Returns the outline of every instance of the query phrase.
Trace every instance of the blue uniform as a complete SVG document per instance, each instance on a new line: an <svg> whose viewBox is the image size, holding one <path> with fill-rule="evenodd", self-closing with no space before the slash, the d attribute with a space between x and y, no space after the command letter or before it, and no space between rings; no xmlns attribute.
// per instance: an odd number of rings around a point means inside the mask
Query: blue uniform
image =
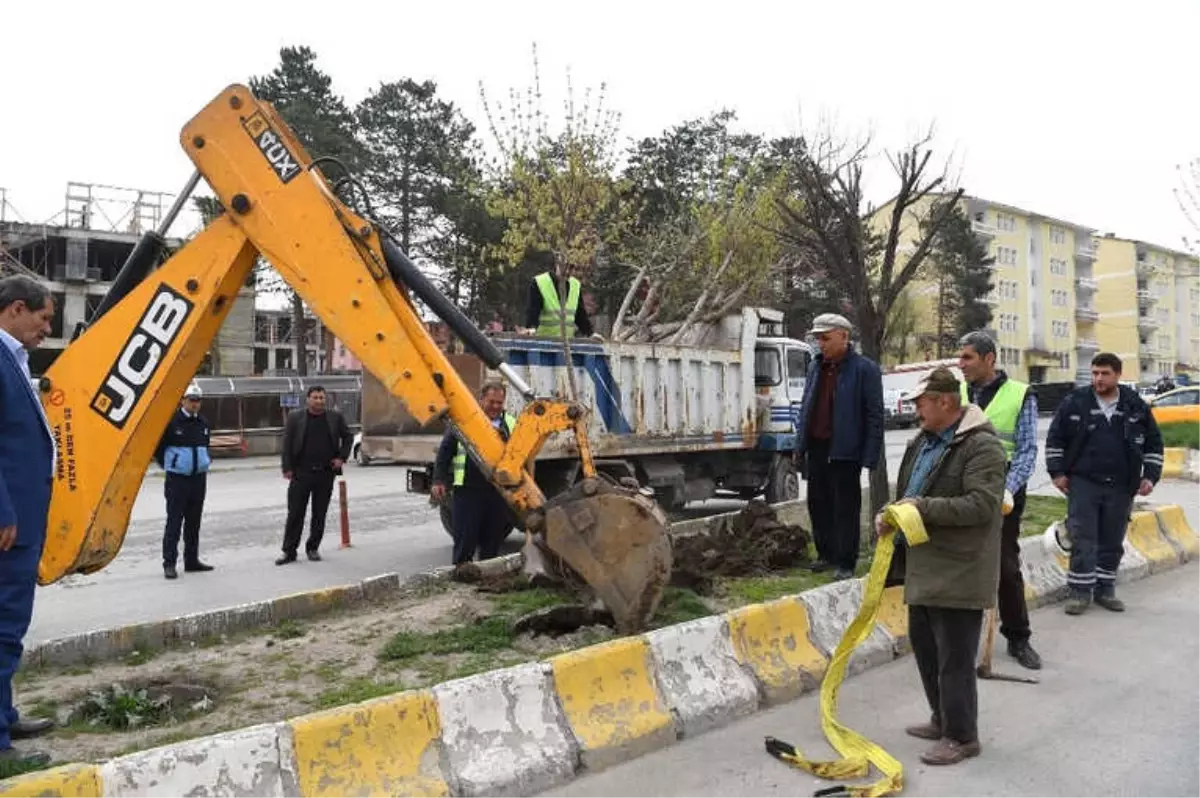
<svg viewBox="0 0 1200 798"><path fill-rule="evenodd" d="M38 565L44 544L51 494L54 463L54 444L39 400L30 383L26 352L13 337L0 330L0 528L16 525L16 542L9 551L0 551L0 749L11 748L10 726L19 720L12 698L12 679L23 653L23 640L31 621Z"/></svg>
<svg viewBox="0 0 1200 798"><path fill-rule="evenodd" d="M196 566L199 562L198 547L199 532L206 493L207 473L211 463L209 447L210 431L207 421L198 414L193 416L180 409L172 418L155 453L155 459L165 472L164 489L167 507L167 516L163 542L163 567L175 567L178 556L178 545L182 531L185 568Z"/></svg>

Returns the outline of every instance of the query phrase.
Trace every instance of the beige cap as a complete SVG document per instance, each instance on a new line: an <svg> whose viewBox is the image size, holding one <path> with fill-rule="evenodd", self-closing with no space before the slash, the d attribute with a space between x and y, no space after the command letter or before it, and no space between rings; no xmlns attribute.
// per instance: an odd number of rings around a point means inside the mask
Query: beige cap
<svg viewBox="0 0 1200 798"><path fill-rule="evenodd" d="M814 320L812 327L808 334L816 334L828 332L837 329L851 331L853 327L849 320L840 314L832 313L819 314Z"/></svg>

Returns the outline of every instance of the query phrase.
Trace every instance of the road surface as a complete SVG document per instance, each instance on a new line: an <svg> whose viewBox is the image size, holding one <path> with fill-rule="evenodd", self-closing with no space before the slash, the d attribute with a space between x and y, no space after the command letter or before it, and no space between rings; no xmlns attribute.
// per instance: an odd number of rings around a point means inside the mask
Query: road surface
<svg viewBox="0 0 1200 798"><path fill-rule="evenodd" d="M286 483L279 474L276 458L219 459L217 467L228 470L211 474L201 532L201 558L218 569L212 573L180 574L179 581L164 581L161 568L161 540L165 511L162 479L154 466L143 483L121 553L106 569L89 576L73 576L38 591L28 644L104 628L168 618L273 598L291 593L350 583L390 571L408 575L449 563L450 543L426 498L406 493L405 468L383 465L346 467L353 547L340 550L337 496L330 507L320 564L304 560L285 567L276 567L286 510ZM1152 499L1185 504L1192 527L1200 530L1195 483L1163 483ZM885 435L890 476L894 477L911 430L895 430ZM689 506L686 514L694 516L736 510L742 503L721 499ZM1057 493L1042 471L1029 482L1035 493ZM520 537L513 535L506 550L518 549Z"/></svg>
<svg viewBox="0 0 1200 798"><path fill-rule="evenodd" d="M980 681L980 730L983 752L979 758L945 768L924 766L917 757L930 743L905 736L903 726L928 719L928 711L911 655L845 681L840 694L840 719L879 744L905 765L905 796L1088 795L1200 795L1200 647L1197 636L1200 568L1194 563L1122 588L1128 611L1118 615L1096 608L1077 618L1066 616L1058 605L1033 612L1034 641L1045 660L1039 685ZM766 755L762 740L769 735L788 741L813 758L834 756L820 732L818 699L816 693L553 790L561 796L804 796L831 785ZM1019 669L1000 646L994 662L1000 671Z"/></svg>

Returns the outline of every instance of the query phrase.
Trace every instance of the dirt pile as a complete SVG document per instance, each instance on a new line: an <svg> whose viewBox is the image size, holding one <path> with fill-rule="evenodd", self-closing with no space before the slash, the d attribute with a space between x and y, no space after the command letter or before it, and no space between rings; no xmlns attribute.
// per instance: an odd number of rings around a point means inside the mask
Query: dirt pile
<svg viewBox="0 0 1200 798"><path fill-rule="evenodd" d="M752 500L738 513L715 521L706 533L673 538L672 585L693 590L702 595L711 595L716 578L764 575L797 566L808 561L809 532L798 525L786 525L779 520L773 508L761 500Z"/></svg>

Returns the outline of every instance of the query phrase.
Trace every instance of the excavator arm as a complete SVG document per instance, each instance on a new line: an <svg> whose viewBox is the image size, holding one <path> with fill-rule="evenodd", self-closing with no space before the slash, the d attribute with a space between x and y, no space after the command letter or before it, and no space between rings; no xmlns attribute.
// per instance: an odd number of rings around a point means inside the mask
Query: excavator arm
<svg viewBox="0 0 1200 798"><path fill-rule="evenodd" d="M182 147L227 211L115 302L68 346L41 380L42 398L59 451L39 584L50 584L71 573L92 573L108 565L121 549L132 506L159 438L257 260L263 256L358 359L422 424L447 416L468 451L512 507L526 532L526 569L537 570L545 558L593 588L625 632L640 629L652 615L670 573L670 548L661 511L635 490L614 483L595 473L586 436L586 407L535 396L487 337L426 279L382 227L342 202L283 120L244 86L233 84L182 128ZM492 426L475 397L430 336L414 305L415 294L492 368L498 370L527 401L507 445ZM546 501L526 466L551 434L574 430L584 477L571 489Z"/></svg>

